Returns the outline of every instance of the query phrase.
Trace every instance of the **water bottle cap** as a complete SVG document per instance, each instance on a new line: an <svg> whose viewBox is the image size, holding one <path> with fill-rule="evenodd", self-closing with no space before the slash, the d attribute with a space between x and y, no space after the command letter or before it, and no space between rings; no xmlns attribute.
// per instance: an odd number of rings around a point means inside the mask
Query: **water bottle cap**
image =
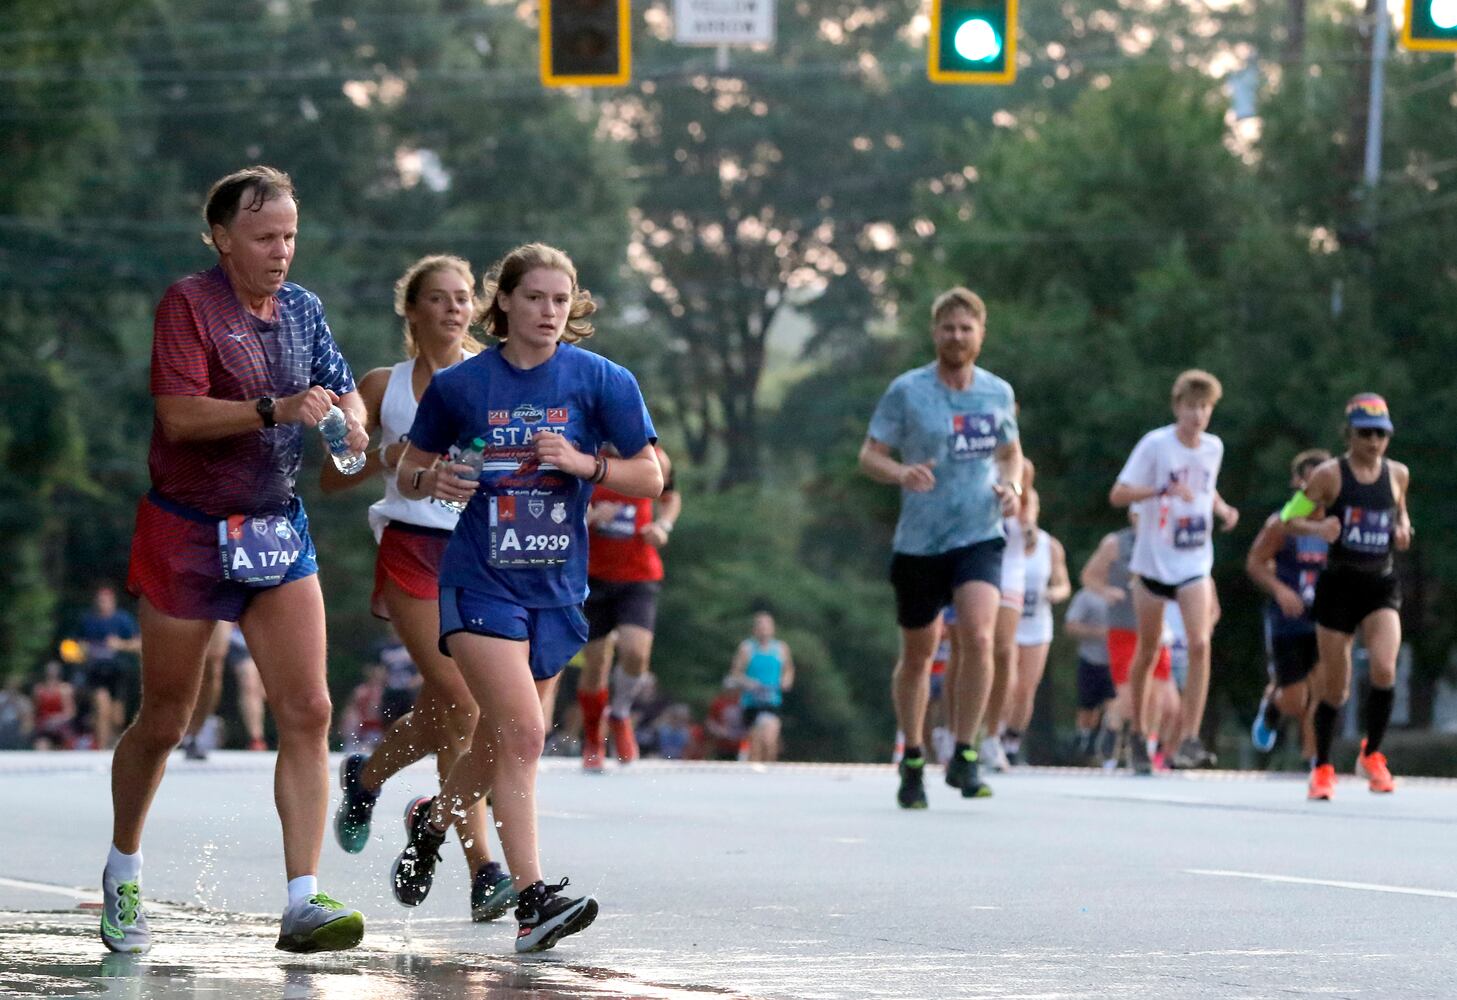
<svg viewBox="0 0 1457 1000"><path fill-rule="evenodd" d="M483 450L485 446L485 441L481 438L478 437L472 440L472 447L478 450Z"/></svg>

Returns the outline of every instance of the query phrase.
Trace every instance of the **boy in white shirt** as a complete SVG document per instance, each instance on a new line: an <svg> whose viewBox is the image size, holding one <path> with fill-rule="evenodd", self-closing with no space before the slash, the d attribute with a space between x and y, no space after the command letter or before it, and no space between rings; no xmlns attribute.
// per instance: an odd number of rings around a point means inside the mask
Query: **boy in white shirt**
<svg viewBox="0 0 1457 1000"><path fill-rule="evenodd" d="M1158 653L1165 601L1177 601L1187 630L1189 668L1182 699L1182 738L1174 757L1175 767L1212 765L1214 758L1203 746L1198 735L1208 693L1214 597L1210 575L1213 563L1211 527L1216 516L1227 533L1237 525L1238 512L1218 495L1216 484L1224 447L1219 438L1205 431L1223 391L1218 378L1196 368L1180 374L1172 387L1172 406L1176 422L1147 433L1138 443L1109 494L1115 507L1135 506L1139 514L1131 565L1134 576L1133 596L1138 622L1138 640L1131 671L1133 727L1130 761L1137 774L1151 773L1146 734L1148 680Z"/></svg>

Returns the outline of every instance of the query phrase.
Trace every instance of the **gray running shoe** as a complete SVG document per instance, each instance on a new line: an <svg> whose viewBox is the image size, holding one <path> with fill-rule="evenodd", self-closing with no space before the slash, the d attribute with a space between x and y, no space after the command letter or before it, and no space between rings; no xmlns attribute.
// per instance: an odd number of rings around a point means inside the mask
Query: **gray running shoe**
<svg viewBox="0 0 1457 1000"><path fill-rule="evenodd" d="M1199 738L1191 736L1182 741L1173 756L1172 763L1175 768L1182 769L1205 768L1214 766L1217 760L1216 756L1205 748Z"/></svg>
<svg viewBox="0 0 1457 1000"><path fill-rule="evenodd" d="M147 919L142 908L138 880L122 882L112 877L108 870L103 872L103 904L100 925L101 940L110 951L126 954L140 954L150 950L151 940Z"/></svg>
<svg viewBox="0 0 1457 1000"><path fill-rule="evenodd" d="M1146 776L1153 774L1152 762L1148 752L1148 740L1144 734L1134 731L1129 734L1127 742L1128 767L1135 775Z"/></svg>
<svg viewBox="0 0 1457 1000"><path fill-rule="evenodd" d="M364 934L364 917L357 911L350 909L323 893L317 893L288 907L282 917L280 936L275 946L279 950L301 953L332 950L346 950L359 944Z"/></svg>

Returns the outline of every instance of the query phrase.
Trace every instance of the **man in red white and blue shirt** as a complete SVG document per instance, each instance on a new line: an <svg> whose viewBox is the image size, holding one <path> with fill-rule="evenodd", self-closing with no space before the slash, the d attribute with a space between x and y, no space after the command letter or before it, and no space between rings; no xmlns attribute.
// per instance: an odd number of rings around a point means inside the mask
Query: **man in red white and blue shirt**
<svg viewBox="0 0 1457 1000"><path fill-rule="evenodd" d="M218 620L239 621L261 675L279 733L275 796L282 826L289 895L277 947L291 952L351 948L363 937L363 917L319 891L316 876L328 805L327 739L332 711L326 682L324 608L307 516L295 492L305 427L316 427L335 404L345 411L351 450L367 448L363 409L350 368L338 351L317 296L285 280L294 252L299 216L291 180L282 172L262 166L241 170L214 183L206 202L207 240L220 255L217 267L182 279L167 290L156 312L151 379L156 411L149 460L152 488L139 505L127 586L139 600L144 698L137 718L118 743L113 760L113 842L103 875L102 942L114 952L146 952L151 938L140 900L141 834L169 752L180 741L198 695L206 648Z"/></svg>

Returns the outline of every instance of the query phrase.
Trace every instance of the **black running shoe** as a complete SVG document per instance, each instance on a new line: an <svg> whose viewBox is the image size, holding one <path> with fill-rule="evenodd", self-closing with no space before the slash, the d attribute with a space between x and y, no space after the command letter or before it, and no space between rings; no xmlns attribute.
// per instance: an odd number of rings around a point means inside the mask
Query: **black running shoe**
<svg viewBox="0 0 1457 1000"><path fill-rule="evenodd" d="M405 823L408 836L407 845L395 861L392 872L392 886L395 897L402 905L415 907L426 899L432 886L435 866L441 860L439 852L446 835L443 831L436 832L429 823L429 817L434 801L433 797L420 797L410 803L405 814Z"/></svg>
<svg viewBox="0 0 1457 1000"><path fill-rule="evenodd" d="M1148 752L1148 742L1146 737L1142 734L1135 731L1130 733L1127 744L1128 766L1135 775L1148 776L1153 773L1152 762Z"/></svg>
<svg viewBox="0 0 1457 1000"><path fill-rule="evenodd" d="M341 764L340 783L342 792L341 801L334 818L334 829L338 843L347 853L358 853L363 850L369 837L372 814L378 795L365 789L359 778L359 773L366 760L366 755L355 753L347 755Z"/></svg>
<svg viewBox="0 0 1457 1000"><path fill-rule="evenodd" d="M962 751L963 766L961 770L962 782L960 789L963 798L980 798L991 797L993 793L991 787L980 780L979 775L979 756L975 750Z"/></svg>
<svg viewBox="0 0 1457 1000"><path fill-rule="evenodd" d="M928 805L924 784L925 758L918 758L915 764L903 759L898 766L900 783L897 794L897 802L902 809L926 809Z"/></svg>
<svg viewBox="0 0 1457 1000"><path fill-rule="evenodd" d="M598 903L590 896L572 899L558 895L569 883L569 879L563 878L559 884L549 886L539 880L521 891L515 914L519 924L515 950L519 953L544 951L554 946L561 938L582 931L595 920L598 912Z"/></svg>
<svg viewBox="0 0 1457 1000"><path fill-rule="evenodd" d="M977 755L975 751L954 752L945 764L945 781L947 785L959 791L964 785L969 763L977 760Z"/></svg>

